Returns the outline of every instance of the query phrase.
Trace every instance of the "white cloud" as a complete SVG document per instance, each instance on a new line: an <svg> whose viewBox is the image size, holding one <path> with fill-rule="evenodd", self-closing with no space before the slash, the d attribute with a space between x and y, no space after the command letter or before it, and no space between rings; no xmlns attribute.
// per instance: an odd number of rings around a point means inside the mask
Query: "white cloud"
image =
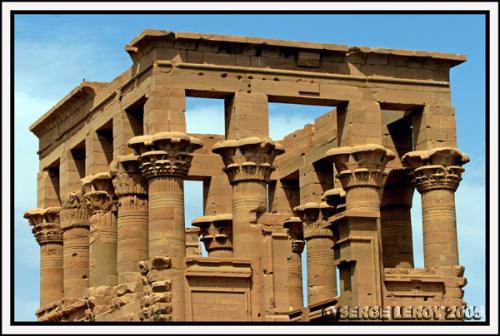
<svg viewBox="0 0 500 336"><path fill-rule="evenodd" d="M223 101L212 99L196 99L188 98L185 117L186 115L186 121L187 131L191 133L220 134L225 134L224 107Z"/></svg>

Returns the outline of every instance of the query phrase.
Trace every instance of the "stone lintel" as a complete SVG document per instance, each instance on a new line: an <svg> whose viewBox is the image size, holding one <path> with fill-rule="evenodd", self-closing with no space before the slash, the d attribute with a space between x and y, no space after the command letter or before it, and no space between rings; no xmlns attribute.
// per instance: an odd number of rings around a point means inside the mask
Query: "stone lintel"
<svg viewBox="0 0 500 336"><path fill-rule="evenodd" d="M212 258L200 257L186 257L186 277L208 277L206 276L221 278L219 277L240 278L251 278L252 274L251 261L246 259L224 258L210 257Z"/></svg>

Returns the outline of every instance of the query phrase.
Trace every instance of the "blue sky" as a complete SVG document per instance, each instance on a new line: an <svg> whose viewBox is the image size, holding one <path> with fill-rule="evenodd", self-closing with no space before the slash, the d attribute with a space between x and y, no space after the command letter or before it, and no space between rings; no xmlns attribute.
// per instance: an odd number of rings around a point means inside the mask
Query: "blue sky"
<svg viewBox="0 0 500 336"><path fill-rule="evenodd" d="M391 48L426 50L466 54L469 61L451 70L452 99L456 110L458 148L470 155L471 161L467 166L461 185L456 193L457 221L461 265L465 266L468 284L465 288L466 300L470 305L483 306L485 301L484 295L485 169L485 92L484 17L476 15L223 15L16 15L15 20L15 221L15 317L17 321L35 320L34 311L38 308L39 290L38 248L27 222L22 216L26 209L36 207L37 138L27 130L31 124L84 79L91 81L110 81L132 64L123 47L143 30L148 28L250 36ZM323 108L282 106L274 103L270 108L270 129L272 138L279 138L327 111ZM222 106L220 102L189 99L187 107L188 131L223 133ZM415 192L414 205L412 213L416 268L423 266L421 214L419 194ZM201 183L186 183L186 222L201 214Z"/></svg>

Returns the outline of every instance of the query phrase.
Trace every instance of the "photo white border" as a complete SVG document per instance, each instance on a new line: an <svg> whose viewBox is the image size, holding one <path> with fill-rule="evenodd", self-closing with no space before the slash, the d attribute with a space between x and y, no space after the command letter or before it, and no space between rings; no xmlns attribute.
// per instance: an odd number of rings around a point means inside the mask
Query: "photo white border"
<svg viewBox="0 0 500 336"><path fill-rule="evenodd" d="M93 334L198 334L202 333L207 334L272 334L353 334L357 333L384 334L424 334L437 332L447 334L498 334L498 328L498 186L498 42L498 4L493 2L346 2L287 2L285 7L283 2L159 2L122 2L118 7L116 2L2 2L2 191L2 317L2 334L72 334L76 333ZM184 326L172 325L150 326L146 325L136 326L65 326L11 326L10 321L10 301L12 293L10 291L10 202L10 184L14 181L10 181L10 96L11 92L10 81L10 11L16 10L192 10L199 10L285 10L292 11L315 10L442 10L485 10L490 12L490 165L490 290L490 326L467 325L453 326L421 326L415 325L403 326L351 326L335 325L334 327L309 325L285 326L274 325L266 326L222 326L206 325Z"/></svg>

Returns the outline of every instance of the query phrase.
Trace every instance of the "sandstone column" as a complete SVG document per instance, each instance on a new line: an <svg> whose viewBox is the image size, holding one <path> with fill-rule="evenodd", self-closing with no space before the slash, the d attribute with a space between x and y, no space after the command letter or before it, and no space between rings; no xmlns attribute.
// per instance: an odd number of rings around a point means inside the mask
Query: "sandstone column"
<svg viewBox="0 0 500 336"><path fill-rule="evenodd" d="M422 197L424 256L424 267L449 266L459 265L454 194L461 180L461 175L464 170L461 166L469 161L468 156L453 148L437 148L429 150L408 152L402 159L403 163L412 170L413 182Z"/></svg>
<svg viewBox="0 0 500 336"><path fill-rule="evenodd" d="M394 169L390 171L383 193L381 207L381 235L383 250L384 266L390 268L413 268L413 252L412 237L411 214L412 199L414 190L407 172L405 169Z"/></svg>
<svg viewBox="0 0 500 336"><path fill-rule="evenodd" d="M218 214L220 215L206 216L202 216L194 219L192 225L200 228L201 240L203 242L208 253L208 257L222 257L231 258L233 254L232 248L233 250L232 241L233 237L232 232L232 214Z"/></svg>
<svg viewBox="0 0 500 336"><path fill-rule="evenodd" d="M40 306L42 307L52 302L62 299L63 295L63 239L59 219L59 215L61 208L57 207L42 209L30 209L24 215L33 227L33 233L40 247Z"/></svg>
<svg viewBox="0 0 500 336"><path fill-rule="evenodd" d="M275 157L283 152L282 146L274 142L269 138L250 137L237 140L224 140L214 145L212 152L221 155L225 165L224 169L232 186L233 226L233 257L252 260L255 266L252 280L255 286L252 292L252 306L261 308L252 310L254 320L259 320L264 318L263 314L264 310L260 301L263 293L260 289L262 284L260 265L262 253L261 249L262 233L256 222L261 214L267 211L267 192L266 187L269 182L271 172L275 169L272 165Z"/></svg>
<svg viewBox="0 0 500 336"><path fill-rule="evenodd" d="M307 268L308 290L308 305L314 304L337 296L336 275L336 269L334 264L333 245L334 244L332 231L326 227L328 224L328 220L333 208L324 202L317 203L311 202L294 208L295 213L300 217L303 223L303 232L307 247Z"/></svg>
<svg viewBox="0 0 500 336"><path fill-rule="evenodd" d="M129 144L140 156L140 169L148 184L149 246L148 254L150 259L166 257L170 258L169 267L166 271L171 280L172 292L172 320L177 321L185 321L185 311L184 274L186 251L185 244L184 199L183 181L189 170L192 158L192 152L203 146L199 140L184 133L178 132L164 132L153 135L140 136L130 139Z"/></svg>
<svg viewBox="0 0 500 336"><path fill-rule="evenodd" d="M116 166L112 173L114 178L113 181L114 190L117 197L118 208L117 217L117 272L119 284L131 282L137 282L141 280L141 275L138 267L138 263L148 259L148 218L147 195L145 182L139 170L138 155L131 154L118 157Z"/></svg>
<svg viewBox="0 0 500 336"><path fill-rule="evenodd" d="M294 310L303 307L303 296L302 273L302 264L301 255L304 249L304 242L302 226L302 221L297 217L291 217L284 222L284 227L287 228L291 244L291 252L288 261L288 284L289 288L290 310Z"/></svg>
<svg viewBox="0 0 500 336"><path fill-rule="evenodd" d="M64 203L60 213L60 221L63 232L63 237L64 293L64 299L74 299L83 298L87 295L88 289L89 261L89 229L88 214L84 199L81 194L72 192Z"/></svg>
<svg viewBox="0 0 500 336"><path fill-rule="evenodd" d="M89 211L90 232L89 247L89 287L108 286L113 286L117 284L117 236L116 207L110 173L106 172L89 176L82 180L82 187Z"/></svg>
<svg viewBox="0 0 500 336"><path fill-rule="evenodd" d="M337 177L340 181L346 194L346 210L334 215L330 220L332 230L338 230L339 238L334 247L338 256L338 265L340 272L341 286L340 301L341 305L382 305L382 252L380 226L381 189L386 181L385 165L395 157L392 152L381 145L371 144L336 148L327 151L326 156L332 160L338 173Z"/></svg>

